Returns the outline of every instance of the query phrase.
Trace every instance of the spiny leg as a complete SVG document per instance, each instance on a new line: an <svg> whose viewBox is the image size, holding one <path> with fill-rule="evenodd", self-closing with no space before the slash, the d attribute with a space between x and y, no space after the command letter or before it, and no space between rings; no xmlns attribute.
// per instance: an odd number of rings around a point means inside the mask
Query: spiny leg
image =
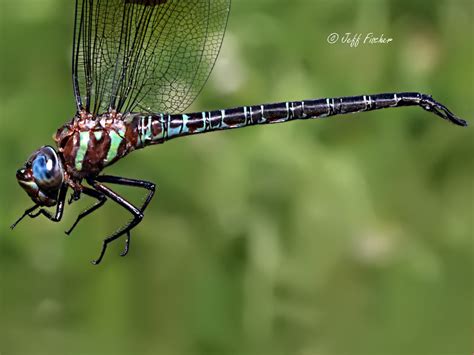
<svg viewBox="0 0 474 355"><path fill-rule="evenodd" d="M130 237L131 237L130 235L130 231L127 231L126 235L127 235L124 251L119 255L122 256L122 257L127 255L129 251L130 241L131 240Z"/></svg>
<svg viewBox="0 0 474 355"><path fill-rule="evenodd" d="M96 181L103 182L120 185L136 187L140 187L144 188L148 190L148 194L143 204L139 209L143 213L154 195L156 187L154 183L147 181L127 178L107 175L97 176ZM130 237L130 232L128 232L124 251L119 255L123 256L127 255L129 250L131 235Z"/></svg>
<svg viewBox="0 0 474 355"><path fill-rule="evenodd" d="M107 197L114 201L132 213L133 219L123 227L115 232L110 236L104 239L101 251L99 257L91 262L95 265L100 263L102 259L105 254L108 244L115 240L124 234L128 235L129 231L137 225L143 218L143 213L137 208L122 197L106 186L94 180L90 180L89 183L98 191L102 193ZM126 252L122 253L125 254L128 252L129 237L127 243Z"/></svg>
<svg viewBox="0 0 474 355"><path fill-rule="evenodd" d="M95 178L96 181L106 183L136 187L140 187L144 188L149 191L144 203L139 209L143 212L153 197L157 186L153 183L148 181L127 178L114 176L102 175Z"/></svg>
<svg viewBox="0 0 474 355"><path fill-rule="evenodd" d="M15 227L21 220L32 212L39 207L39 205L35 205L30 208L24 211L23 215L15 222L9 227L13 230Z"/></svg>
<svg viewBox="0 0 474 355"><path fill-rule="evenodd" d="M81 191L79 190L73 190L73 191L68 201L69 206L71 203L80 199L80 195Z"/></svg>
<svg viewBox="0 0 474 355"><path fill-rule="evenodd" d="M80 220L93 212L102 206L106 201L107 200L104 194L100 192L90 188L83 186L81 192L87 195L96 199L98 201L87 209L81 212L78 216L76 220L70 228L70 229L64 232L68 235L70 235L70 234L79 222Z"/></svg>
<svg viewBox="0 0 474 355"><path fill-rule="evenodd" d="M27 215L31 218L35 218L39 216L39 215L43 215L50 220L55 222L59 222L62 218L65 200L68 187L66 184L62 185L59 193L58 200L56 206L56 211L54 216L48 211L42 208L38 212L32 213L39 205L35 205L35 206L25 211L25 213L18 221L13 224L11 228L13 229L16 225L18 223Z"/></svg>

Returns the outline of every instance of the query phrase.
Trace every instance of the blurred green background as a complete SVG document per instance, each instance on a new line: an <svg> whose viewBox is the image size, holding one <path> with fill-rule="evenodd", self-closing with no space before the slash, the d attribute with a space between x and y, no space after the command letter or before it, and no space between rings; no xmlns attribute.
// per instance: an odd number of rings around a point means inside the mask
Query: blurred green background
<svg viewBox="0 0 474 355"><path fill-rule="evenodd" d="M474 10L472 1L369 0L365 1L293 0L234 0L222 52L208 83L191 110L205 110L279 101L396 91L428 92L472 124L467 130L451 125L418 108L402 108L330 119L251 128L184 138L134 153L106 173L154 181L160 187L142 222L134 231L129 257L119 258L123 240L110 247L102 265L95 267L88 262L97 256L102 238L116 229L129 215L111 203L80 224L69 239L63 233L91 201L86 198L68 207L60 225L41 219L24 221L12 233L8 227L32 202L16 183L15 172L36 147L52 143L51 134L75 113L69 73L74 1L48 0L0 0L0 123L1 188L0 221L0 354L293 354L302 355L384 354L467 354L473 351L474 318L473 303L473 188ZM326 38L331 33L375 33L394 38L388 45L328 45ZM135 202L144 197L141 191L118 189Z"/></svg>

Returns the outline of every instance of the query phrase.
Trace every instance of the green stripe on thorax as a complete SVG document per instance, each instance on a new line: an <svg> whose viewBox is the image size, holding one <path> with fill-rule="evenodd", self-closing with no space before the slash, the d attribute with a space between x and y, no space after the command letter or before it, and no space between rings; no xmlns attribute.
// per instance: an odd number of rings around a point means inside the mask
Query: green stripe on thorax
<svg viewBox="0 0 474 355"><path fill-rule="evenodd" d="M119 135L115 130L110 130L109 133L110 141L110 145L108 151L107 156L105 160L105 164L107 164L111 162L118 154L118 150L121 143L124 138L124 136L123 138L124 132L121 131Z"/></svg>
<svg viewBox="0 0 474 355"><path fill-rule="evenodd" d="M103 132L102 130L98 130L100 131L95 131L93 132L96 140L98 141L102 138Z"/></svg>
<svg viewBox="0 0 474 355"><path fill-rule="evenodd" d="M82 169L83 161L88 148L89 141L90 137L89 135L89 131L79 132L79 146L75 159L75 166L76 170L81 171Z"/></svg>

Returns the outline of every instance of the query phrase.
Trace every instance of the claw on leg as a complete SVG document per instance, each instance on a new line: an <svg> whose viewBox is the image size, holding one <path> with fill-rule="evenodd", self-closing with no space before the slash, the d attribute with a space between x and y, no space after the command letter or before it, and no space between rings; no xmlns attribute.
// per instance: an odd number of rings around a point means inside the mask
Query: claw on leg
<svg viewBox="0 0 474 355"><path fill-rule="evenodd" d="M125 246L124 251L119 255L123 257L127 255L129 251L130 243L130 231L127 231L127 236L125 242Z"/></svg>
<svg viewBox="0 0 474 355"><path fill-rule="evenodd" d="M143 218L143 213L154 194L155 190L155 184L146 181L110 176L99 176L94 179L88 180L88 183L99 193L103 196L110 199L123 207L133 215L133 219L122 228L110 236L104 239L101 251L99 257L91 263L95 265L100 263L107 249L107 245L125 234L126 236L125 247L120 255L124 256L128 254L130 247L130 242L131 238L130 234L130 230L140 223ZM109 183L128 186L142 187L148 190L148 194L145 201L139 209L102 183ZM99 201L96 205L103 203Z"/></svg>
<svg viewBox="0 0 474 355"><path fill-rule="evenodd" d="M98 265L101 261L104 255L107 248L107 244L108 244L105 240L102 245L102 248L99 257L96 259L91 261L92 264L94 265Z"/></svg>
<svg viewBox="0 0 474 355"><path fill-rule="evenodd" d="M98 265L102 260L104 256L109 242L108 240L104 240L100 254L98 258L90 262L94 265ZM127 255L129 251L130 241L130 231L127 231L126 234L126 241L124 251L119 255L121 256L125 256Z"/></svg>

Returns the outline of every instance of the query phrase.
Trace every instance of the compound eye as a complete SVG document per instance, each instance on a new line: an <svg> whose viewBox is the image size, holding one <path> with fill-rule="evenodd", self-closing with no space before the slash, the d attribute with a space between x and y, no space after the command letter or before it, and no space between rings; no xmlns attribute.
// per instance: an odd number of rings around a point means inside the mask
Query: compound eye
<svg viewBox="0 0 474 355"><path fill-rule="evenodd" d="M56 152L52 148L48 147L43 147L38 153L32 162L32 170L34 178L39 187L45 189L57 189L61 184L63 180L63 174L60 162L57 158Z"/></svg>
<svg viewBox="0 0 474 355"><path fill-rule="evenodd" d="M38 155L35 160L34 160L32 165L33 173L34 177L38 180L46 180L51 178L53 174L54 163L53 160L52 160L48 158L43 155Z"/></svg>

